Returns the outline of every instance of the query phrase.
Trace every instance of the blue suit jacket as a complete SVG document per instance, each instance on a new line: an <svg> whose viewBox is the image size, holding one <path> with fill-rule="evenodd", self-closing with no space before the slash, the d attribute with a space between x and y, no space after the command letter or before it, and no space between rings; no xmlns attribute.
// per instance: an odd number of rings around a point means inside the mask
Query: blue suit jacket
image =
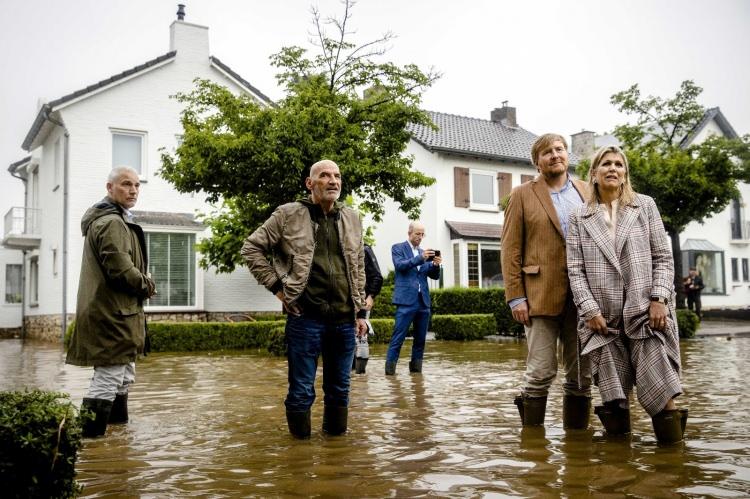
<svg viewBox="0 0 750 499"><path fill-rule="evenodd" d="M395 282L392 303L398 305L411 305L416 303L421 292L424 303L429 307L431 303L427 280L428 276L433 279L438 279L440 275L440 267L435 265L431 262L425 262L422 256L423 250L419 248L419 255L413 256L411 244L407 241L392 246L392 259L395 269Z"/></svg>

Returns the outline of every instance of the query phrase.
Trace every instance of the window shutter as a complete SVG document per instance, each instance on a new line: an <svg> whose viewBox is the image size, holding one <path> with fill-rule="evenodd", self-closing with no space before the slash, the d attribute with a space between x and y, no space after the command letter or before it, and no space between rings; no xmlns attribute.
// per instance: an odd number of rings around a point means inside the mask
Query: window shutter
<svg viewBox="0 0 750 499"><path fill-rule="evenodd" d="M454 167L454 203L456 207L469 207L470 203L469 180L469 168Z"/></svg>
<svg viewBox="0 0 750 499"><path fill-rule="evenodd" d="M498 191L499 199L502 199L510 193L512 189L512 177L510 173L500 172L497 173Z"/></svg>
<svg viewBox="0 0 750 499"><path fill-rule="evenodd" d="M521 177L521 182L524 183L528 181L533 180L535 177L535 175L526 175L522 174Z"/></svg>

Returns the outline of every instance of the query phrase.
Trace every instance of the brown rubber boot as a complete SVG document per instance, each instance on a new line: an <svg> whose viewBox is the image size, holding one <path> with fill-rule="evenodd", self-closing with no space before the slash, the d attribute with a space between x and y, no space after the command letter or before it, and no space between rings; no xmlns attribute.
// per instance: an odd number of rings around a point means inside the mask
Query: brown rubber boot
<svg viewBox="0 0 750 499"><path fill-rule="evenodd" d="M604 427L607 435L614 436L628 435L631 431L630 411L613 404L608 404L601 406L596 406L594 412L598 416Z"/></svg>
<svg viewBox="0 0 750 499"><path fill-rule="evenodd" d="M652 417L652 423L657 441L662 444L672 444L677 443L683 440L683 416L680 410L676 409L674 410L663 410Z"/></svg>
<svg viewBox="0 0 750 499"><path fill-rule="evenodd" d="M588 428L589 422L591 402L590 397L585 396L565 395L563 399L563 423L564 429L579 429L584 430Z"/></svg>

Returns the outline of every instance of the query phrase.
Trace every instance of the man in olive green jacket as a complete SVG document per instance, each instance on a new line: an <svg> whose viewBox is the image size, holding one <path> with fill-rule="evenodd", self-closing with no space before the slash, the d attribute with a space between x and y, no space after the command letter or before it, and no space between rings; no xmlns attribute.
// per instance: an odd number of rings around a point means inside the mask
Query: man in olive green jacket
<svg viewBox="0 0 750 499"><path fill-rule="evenodd" d="M315 399L314 381L319 355L323 358L323 379L324 405L323 430L330 435L343 434L347 428L350 376L355 347L355 335L366 335L365 284L364 250L361 224L357 213L337 202L341 189L341 176L338 166L333 161L323 160L312 166L305 185L311 194L310 198L278 207L267 221L247 238L241 252L256 279L278 297L288 315L286 329L289 390L285 401L287 422L291 434L298 438L308 438L311 432L310 409ZM265 255L272 255L271 263Z"/></svg>
<svg viewBox="0 0 750 499"><path fill-rule="evenodd" d="M147 271L147 256L143 231L132 219L129 209L136 205L140 184L137 172L130 167L116 167L111 171L106 185L108 196L87 210L82 219L81 228L85 238L78 293L75 326L67 353L66 363L94 367L94 373L89 390L81 407L94 413L94 418L83 425L84 437L103 436L108 423L124 423L128 421L127 404L128 388L135 380L135 358L143 352L145 341L145 318L142 302L155 294L155 285Z"/></svg>

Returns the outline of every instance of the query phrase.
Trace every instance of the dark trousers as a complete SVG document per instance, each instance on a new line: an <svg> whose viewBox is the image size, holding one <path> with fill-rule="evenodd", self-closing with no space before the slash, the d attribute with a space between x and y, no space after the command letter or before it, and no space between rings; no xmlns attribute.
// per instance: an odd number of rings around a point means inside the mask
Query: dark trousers
<svg viewBox="0 0 750 499"><path fill-rule="evenodd" d="M420 295L417 301L411 305L398 305L396 310L394 327L386 358L387 361L397 361L400 355L400 350L405 339L410 326L414 322L413 342L411 356L411 360L419 360L423 359L425 347L426 335L430 318L430 307L426 305Z"/></svg>
<svg viewBox="0 0 750 499"><path fill-rule="evenodd" d="M701 296L700 292L688 292L687 295L687 301L689 310L693 311L697 314L700 319L701 315Z"/></svg>
<svg viewBox="0 0 750 499"><path fill-rule="evenodd" d="M286 328L289 390L284 404L288 411L306 411L311 407L316 397L314 385L318 362L318 357L322 355L323 367L323 388L325 405L340 407L347 407L349 402L350 372L355 349L355 323L337 324L300 316L289 315L287 319Z"/></svg>

